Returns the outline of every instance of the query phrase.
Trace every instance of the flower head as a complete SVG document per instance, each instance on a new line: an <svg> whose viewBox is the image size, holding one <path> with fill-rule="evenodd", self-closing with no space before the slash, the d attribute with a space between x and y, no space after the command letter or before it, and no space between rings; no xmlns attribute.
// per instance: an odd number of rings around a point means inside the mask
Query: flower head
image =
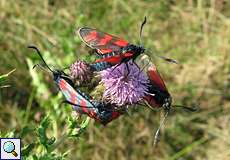
<svg viewBox="0 0 230 160"><path fill-rule="evenodd" d="M91 70L90 66L84 61L77 61L71 65L70 68L70 74L71 76L78 85L84 82L89 82L91 80L93 73Z"/></svg>
<svg viewBox="0 0 230 160"><path fill-rule="evenodd" d="M148 78L140 69L136 64L131 61L125 63L123 63L117 66L114 66L110 68L100 72L101 78L102 78L101 82L103 83L105 87L105 91L103 95L103 98L111 103L118 105L116 106L121 106L129 104L133 104L141 100L145 95L147 91L148 83Z"/></svg>

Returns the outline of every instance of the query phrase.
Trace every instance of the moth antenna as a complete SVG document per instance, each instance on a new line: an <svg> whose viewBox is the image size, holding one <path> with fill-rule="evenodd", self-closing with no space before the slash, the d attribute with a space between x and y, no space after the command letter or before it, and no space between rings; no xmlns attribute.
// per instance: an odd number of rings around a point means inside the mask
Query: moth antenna
<svg viewBox="0 0 230 160"><path fill-rule="evenodd" d="M168 116L169 111L166 111L163 118L160 123L160 124L156 132L154 137L154 141L153 145L155 148L159 140L160 132L160 131L164 124L167 116Z"/></svg>
<svg viewBox="0 0 230 160"><path fill-rule="evenodd" d="M191 112L195 112L198 111L198 107L196 106L190 106L176 105L172 105L172 107L175 107L185 109Z"/></svg>
<svg viewBox="0 0 230 160"><path fill-rule="evenodd" d="M34 46L29 46L27 47L35 50L36 50L37 53L40 57L42 61L48 69L50 71L53 73L54 72L47 64L41 54L38 48ZM37 65L33 66L36 67L36 66Z"/></svg>
<svg viewBox="0 0 230 160"><path fill-rule="evenodd" d="M140 41L140 45L142 45L142 36L143 28L147 21L146 15L144 18L144 21L142 22L139 34Z"/></svg>
<svg viewBox="0 0 230 160"><path fill-rule="evenodd" d="M33 69L37 67L39 67L40 68L46 72L48 72L47 69L46 69L40 64L35 64L33 67Z"/></svg>
<svg viewBox="0 0 230 160"><path fill-rule="evenodd" d="M147 63L148 64L145 64L141 69L134 61L133 63L139 68L140 68L139 74L141 74L146 67L149 66L150 62L149 60Z"/></svg>
<svg viewBox="0 0 230 160"><path fill-rule="evenodd" d="M162 56L161 56L154 54L153 54L155 57L160 58L168 62L176 64L179 64L177 60L170 58ZM147 49L145 50L149 53L152 53L151 50Z"/></svg>
<svg viewBox="0 0 230 160"><path fill-rule="evenodd" d="M166 61L172 63L179 64L178 61L173 59L162 56L159 56L157 57L161 58Z"/></svg>
<svg viewBox="0 0 230 160"><path fill-rule="evenodd" d="M34 70L36 67L41 67L40 64L35 64L33 67Z"/></svg>

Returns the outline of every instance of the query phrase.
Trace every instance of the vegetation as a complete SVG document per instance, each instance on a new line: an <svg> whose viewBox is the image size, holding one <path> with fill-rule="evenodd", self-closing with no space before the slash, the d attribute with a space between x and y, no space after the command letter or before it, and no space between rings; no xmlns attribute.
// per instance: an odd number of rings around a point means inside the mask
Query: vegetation
<svg viewBox="0 0 230 160"><path fill-rule="evenodd" d="M230 2L223 0L189 0L185 1L145 0L141 1L135 0L112 1L80 0L76 1L72 0L58 1L51 0L27 1L0 0L0 51L1 55L0 64L0 89L0 137L22 137L24 159L92 159L96 160L105 159L130 159L134 160L145 159L168 159L172 160L179 159L230 159L229 143L230 131L229 119L230 107L230 15ZM191 105L199 104L200 108L196 113L189 113L177 108L173 109L166 121L159 144L155 149L152 145L153 138L160 121L160 111L153 111L146 107L139 107L132 109L130 115L123 116L104 127L83 116L77 119L72 115L71 107L67 105L60 105L63 97L58 91L50 75L38 69L32 69L33 65L39 62L39 57L26 47L32 44L39 48L47 61L53 68L64 68L78 59L95 60L88 54L89 50L74 33L77 27L90 26L126 39L133 43L139 43L139 32L140 24L146 14L148 21L144 29L142 40L146 48L153 50L152 59L162 74L169 90L173 97L175 104ZM170 64L154 57L153 53L177 59L180 65ZM12 74L4 74L16 69Z"/></svg>

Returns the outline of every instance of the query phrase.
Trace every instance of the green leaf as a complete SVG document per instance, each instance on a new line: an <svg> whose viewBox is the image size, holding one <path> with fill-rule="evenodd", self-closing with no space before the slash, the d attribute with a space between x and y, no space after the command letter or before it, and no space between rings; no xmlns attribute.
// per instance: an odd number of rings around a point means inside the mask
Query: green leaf
<svg viewBox="0 0 230 160"><path fill-rule="evenodd" d="M35 143L30 143L32 144L27 145L22 148L22 155L24 158L29 156L31 152L34 148L35 147Z"/></svg>
<svg viewBox="0 0 230 160"><path fill-rule="evenodd" d="M21 138L30 133L35 130L29 127L30 126L26 126L24 127L23 127L20 133L20 136Z"/></svg>
<svg viewBox="0 0 230 160"><path fill-rule="evenodd" d="M34 160L38 160L38 156L37 155L33 155L32 158Z"/></svg>
<svg viewBox="0 0 230 160"><path fill-rule="evenodd" d="M55 137L48 138L46 134L46 131L49 126L51 121L50 120L48 116L46 116L42 121L37 131L38 131L39 141L48 151L49 149L49 147L56 141Z"/></svg>
<svg viewBox="0 0 230 160"><path fill-rule="evenodd" d="M90 119L90 117L88 117L85 119L86 120L82 122L80 126L81 126L82 129L84 129L88 126Z"/></svg>
<svg viewBox="0 0 230 160"><path fill-rule="evenodd" d="M69 117L68 122L68 126L67 135L70 137L79 137L85 130L89 123L90 119L88 116L80 125L79 125L76 119L74 119L71 117Z"/></svg>

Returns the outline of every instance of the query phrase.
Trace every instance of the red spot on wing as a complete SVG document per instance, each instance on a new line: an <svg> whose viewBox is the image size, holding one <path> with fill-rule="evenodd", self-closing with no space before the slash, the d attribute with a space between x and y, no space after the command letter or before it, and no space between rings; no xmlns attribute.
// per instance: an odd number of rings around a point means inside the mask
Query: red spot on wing
<svg viewBox="0 0 230 160"><path fill-rule="evenodd" d="M122 53L122 57L129 58L130 56L130 59L133 55L133 52L127 52L123 54Z"/></svg>
<svg viewBox="0 0 230 160"><path fill-rule="evenodd" d="M67 85L65 81L62 79L59 81L59 86L61 90L66 90L66 85Z"/></svg>
<svg viewBox="0 0 230 160"><path fill-rule="evenodd" d="M152 83L153 83L161 89L163 90L167 90L167 89L163 80L157 70L155 66L156 65L152 65L151 68L150 66L147 73L149 78Z"/></svg>
<svg viewBox="0 0 230 160"><path fill-rule="evenodd" d="M89 116L90 117L96 120L97 121L99 121L99 119L96 113L97 112L92 111L88 114Z"/></svg>
<svg viewBox="0 0 230 160"><path fill-rule="evenodd" d="M155 99L154 100L154 96L148 95L149 96L145 96L144 98L150 106L159 108L160 106L161 108L161 104L157 103Z"/></svg>
<svg viewBox="0 0 230 160"><path fill-rule="evenodd" d="M117 64L121 63L121 61L125 58L130 58L131 59L133 55L133 53L131 52L127 52L127 53L114 56L109 57L96 60L96 62L108 62L114 65Z"/></svg>
<svg viewBox="0 0 230 160"><path fill-rule="evenodd" d="M106 34L99 42L98 45L105 45L110 41L114 38L113 37L109 35Z"/></svg>
<svg viewBox="0 0 230 160"><path fill-rule="evenodd" d="M109 119L108 120L104 125L108 124L108 123L117 118L122 114L116 111L113 111L111 115L111 118Z"/></svg>
<svg viewBox="0 0 230 160"><path fill-rule="evenodd" d="M100 59L96 60L96 62L108 62L114 65L117 64L119 64L121 62L122 58L120 55L116 55L118 56L114 56Z"/></svg>
<svg viewBox="0 0 230 160"><path fill-rule="evenodd" d="M128 42L124 40L120 39L116 41L112 44L118 45L116 46L124 47L128 45Z"/></svg>
<svg viewBox="0 0 230 160"><path fill-rule="evenodd" d="M70 92L70 96L71 96L70 102L74 104L76 103L76 95L75 94Z"/></svg>
<svg viewBox="0 0 230 160"><path fill-rule="evenodd" d="M97 32L95 31L91 31L89 34L82 38L87 42L89 42L96 39L97 37Z"/></svg>
<svg viewBox="0 0 230 160"><path fill-rule="evenodd" d="M84 99L83 98L80 102L80 105L84 113L85 112L87 115L89 113L88 109L86 107L86 103Z"/></svg>
<svg viewBox="0 0 230 160"><path fill-rule="evenodd" d="M118 117L119 115L120 117L120 113L118 112L112 112L112 116L110 120L110 121Z"/></svg>

